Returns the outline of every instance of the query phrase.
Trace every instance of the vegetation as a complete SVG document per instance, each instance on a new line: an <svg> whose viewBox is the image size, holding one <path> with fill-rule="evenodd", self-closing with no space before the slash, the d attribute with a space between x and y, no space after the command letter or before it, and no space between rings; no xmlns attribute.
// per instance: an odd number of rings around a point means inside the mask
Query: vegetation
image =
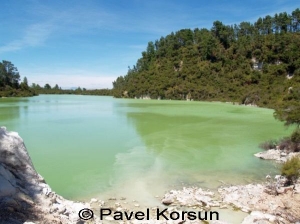
<svg viewBox="0 0 300 224"><path fill-rule="evenodd" d="M243 104L254 104L265 107L278 108L278 116L289 123L294 123L297 114L298 104L292 105L288 103L290 111L295 111L286 115L286 110L280 108L284 108L286 99L295 98L294 94L300 87L300 10L296 9L290 14L285 12L260 18L253 24L246 22L242 22L238 25L225 25L220 21L214 21L212 29L183 29L153 42L149 42L146 50L142 52L142 56L132 68L129 67L127 75L118 77L113 83L113 93L115 97L121 97L138 98L146 96L155 99L211 100L239 102Z"/></svg>
<svg viewBox="0 0 300 224"><path fill-rule="evenodd" d="M288 93L284 95L283 99L275 108L276 110L274 116L278 119L285 122L285 125L289 126L292 125L296 125L297 129L295 133L296 134L300 132L299 128L300 124L300 87L296 88L290 87Z"/></svg>
<svg viewBox="0 0 300 224"><path fill-rule="evenodd" d="M291 141L296 142L294 143L299 143L300 145L300 130L298 129L297 129L292 133L291 137Z"/></svg>
<svg viewBox="0 0 300 224"><path fill-rule="evenodd" d="M258 19L254 24L248 22L232 25L225 25L220 21L215 21L211 29L183 29L160 38L154 42L149 42L146 50L142 52L142 56L132 68L129 67L127 75L118 77L113 83L113 93L115 97L142 98L188 100L228 101L243 104L252 104L275 109L274 117L280 121L284 121L286 125L296 127L295 132L289 137L283 139L278 142L273 140L262 144L261 147L267 149L278 147L289 152L295 152L300 151L300 36L300 9L298 8L290 14L284 12Z"/></svg>
<svg viewBox="0 0 300 224"><path fill-rule="evenodd" d="M112 95L111 90L109 89L104 89L86 90L88 89L78 87L77 89L71 90L73 89L67 90L61 89L57 84L52 88L48 83L42 88L40 85L33 83L30 88L26 76L20 84L20 75L17 68L9 61L3 60L0 64L0 97L21 97L34 96L40 94L66 94L89 95Z"/></svg>
<svg viewBox="0 0 300 224"><path fill-rule="evenodd" d="M278 144L278 141L276 140L269 140L265 142L264 142L259 145L259 147L265 150L274 149L275 149Z"/></svg>
<svg viewBox="0 0 300 224"><path fill-rule="evenodd" d="M281 175L286 176L290 184L296 183L296 182L300 175L300 158L299 156L295 156L285 162L281 168Z"/></svg>
<svg viewBox="0 0 300 224"><path fill-rule="evenodd" d="M300 152L300 127L299 129L300 123L300 88L291 88L290 86L288 93L287 93L283 96L283 100L277 105L276 105L274 114L275 118L281 121L284 121L286 126L296 126L296 128L290 137L285 138L280 141L278 145L279 149L284 150L288 152Z"/></svg>
<svg viewBox="0 0 300 224"><path fill-rule="evenodd" d="M23 96L22 97L28 96L32 96L36 95L35 91L34 91L28 86L28 82L26 76L20 84L20 76L17 68L9 61L3 60L0 64L0 97Z"/></svg>
<svg viewBox="0 0 300 224"><path fill-rule="evenodd" d="M260 144L260 148L267 150L272 149L277 149L286 151L287 153L294 152L300 152L300 133L299 129L296 129L291 135L290 137L285 137L278 141L276 140L270 140Z"/></svg>
<svg viewBox="0 0 300 224"><path fill-rule="evenodd" d="M50 87L52 86L47 83L44 87L41 87L40 85L33 83L32 82L31 88L36 92L39 94L66 94L85 95L94 95L111 96L112 94L110 89L100 89L88 90L85 88L81 88L79 87L75 89L63 89L56 84L54 87Z"/></svg>

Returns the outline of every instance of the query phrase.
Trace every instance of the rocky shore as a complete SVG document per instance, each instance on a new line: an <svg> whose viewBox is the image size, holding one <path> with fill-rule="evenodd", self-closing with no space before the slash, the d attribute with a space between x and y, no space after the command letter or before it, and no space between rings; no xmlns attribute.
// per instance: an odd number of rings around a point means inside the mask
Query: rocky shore
<svg viewBox="0 0 300 224"><path fill-rule="evenodd" d="M35 170L22 139L16 132L8 132L5 127L1 127L0 130L0 208L0 224L18 224L26 222L33 222L46 224L73 223L80 223L78 216L78 211L83 208L89 207L89 204L79 202L75 202L67 200L53 192L48 184L46 184L44 179Z"/></svg>
<svg viewBox="0 0 300 224"><path fill-rule="evenodd" d="M289 159L295 156L300 156L300 152L288 152L284 150L277 149L275 148L276 149L271 149L261 152L255 154L253 155L261 159L268 160L273 160L280 163L286 162Z"/></svg>
<svg viewBox="0 0 300 224"><path fill-rule="evenodd" d="M279 175L274 178L267 176L265 183L234 186L226 185L222 186L215 192L197 187L186 187L182 189L171 190L162 197L159 207L145 208L140 206L137 201L129 201L124 198L111 198L105 202L99 199L94 198L88 203L69 201L53 192L40 175L35 170L23 141L16 132L8 132L3 126L0 131L0 224L39 223L43 224L52 223L60 224L71 223L120 223L133 224L138 223L145 224L149 223L174 224L204 223L223 224L228 223L212 212L220 209L239 210L248 215L241 223L246 224L258 223L263 224L274 223L300 223L300 182L293 186L285 187L285 179ZM283 161L293 155L289 154L282 154L282 151L269 151L255 155L261 158ZM131 216L129 220L115 220L120 214ZM100 209L105 209L106 215L100 220ZM81 213L83 219L79 219L79 212L85 209L91 209ZM207 221L202 221L198 218L207 218ZM193 215L199 217L193 220ZM214 219L208 219L211 214ZM146 217L140 221L139 217ZM89 217L93 211L93 217ZM109 209L111 214L107 214ZM134 215L139 213L141 216Z"/></svg>
<svg viewBox="0 0 300 224"><path fill-rule="evenodd" d="M277 177L279 180L270 180L264 184L252 184L236 186L228 186L220 187L217 193L215 193L198 188L186 188L177 191L173 190L166 194L161 203L167 204L170 206L185 206L195 208L202 210L213 210L217 207L225 209L240 210L249 214L242 223L244 224L261 223L300 223L300 183L298 183L294 186L290 187L284 187L280 182L282 178ZM279 189L275 194L272 187L276 185Z"/></svg>

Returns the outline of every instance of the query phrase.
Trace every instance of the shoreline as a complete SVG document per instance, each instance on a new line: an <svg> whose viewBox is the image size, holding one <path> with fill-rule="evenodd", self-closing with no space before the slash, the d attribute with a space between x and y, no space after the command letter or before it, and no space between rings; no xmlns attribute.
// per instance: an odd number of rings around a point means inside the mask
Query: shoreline
<svg viewBox="0 0 300 224"><path fill-rule="evenodd" d="M159 203L155 206L149 208L135 200L129 200L125 198L110 198L110 200L104 201L94 198L91 199L89 203L81 202L75 202L67 200L53 192L50 187L44 180L35 170L22 139L16 132L8 132L5 127L0 127L0 134L1 145L0 172L0 204L5 206L5 210L0 212L0 218L14 224L30 222L35 223L84 223L126 223L119 220L115 220L117 216L106 215L103 221L99 220L100 209L111 209L112 213L123 214L132 212L132 217L142 211L149 209L149 216L153 220L146 220L130 219L127 223L198 223L203 223L200 219L193 220L193 215L201 213L202 218L210 212L220 212L219 220L206 221L216 224L235 223L234 221L228 221L229 216L233 214L238 216L240 221L242 219L244 224L254 223L258 220L263 220L267 223L293 223L300 222L300 181L293 188L280 185L282 179L279 175L274 179L268 177L265 183L254 183L243 185L232 185L223 183L223 186L219 187L217 191L195 187L187 186L177 190L170 190L163 196L153 196ZM93 219L85 222L79 218L78 213L83 209L89 209L86 211L93 211ZM182 214L183 210L188 212L184 215L185 221L179 220L163 220L167 217L178 214ZM273 195L270 185L279 184L279 188L278 195ZM264 158L270 158L270 155L275 153L271 150L263 152ZM158 209L164 211L159 220L155 219ZM123 215L121 219L125 219Z"/></svg>
<svg viewBox="0 0 300 224"><path fill-rule="evenodd" d="M208 189L204 190L198 187L184 187L178 190L171 190L162 197L160 205L152 207L140 206L138 201L129 201L125 198L112 198L106 202L93 198L90 202L91 207L95 214L99 214L101 209L111 208L112 214L105 216L103 219L109 223L117 223L114 217L114 212L132 212L136 213L150 209L150 217L156 217L156 209L167 209L165 213L168 218L172 213L193 212L219 212L219 220L206 220L210 223L241 223L246 224L253 223L257 223L257 220L263 220L267 223L295 223L300 221L300 215L298 211L300 210L300 181L293 187L288 187L280 186L280 192L277 196L268 191L271 181L268 176L266 183L255 183L244 185L237 185L223 186L219 187L217 193ZM139 222L136 220L132 220L128 223L181 223L174 220L170 220L166 222L166 220L154 220ZM199 220L190 220L187 216L184 223L203 223ZM94 219L98 224L99 219ZM282 179L277 176L276 179ZM229 217L232 215L236 217Z"/></svg>

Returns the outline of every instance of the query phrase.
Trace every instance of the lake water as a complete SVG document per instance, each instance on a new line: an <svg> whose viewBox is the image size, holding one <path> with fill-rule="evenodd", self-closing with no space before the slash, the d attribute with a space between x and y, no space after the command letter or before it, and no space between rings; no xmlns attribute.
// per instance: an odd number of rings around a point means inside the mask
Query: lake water
<svg viewBox="0 0 300 224"><path fill-rule="evenodd" d="M136 198L142 204L153 205L160 202L154 195L162 196L165 191L183 186L196 186L215 189L221 185L221 181L226 183L239 184L263 180L267 174L277 172L274 163L263 161L254 157L254 153L261 151L257 146L263 141L288 135L292 130L287 129L279 122L274 119L272 110L221 103L174 101L115 99L111 97L93 96L55 95L42 95L32 98L12 98L0 99L0 125L5 126L10 130L18 132L24 140L36 169L46 180L53 190L67 198L85 200L97 196L101 198L114 197Z"/></svg>

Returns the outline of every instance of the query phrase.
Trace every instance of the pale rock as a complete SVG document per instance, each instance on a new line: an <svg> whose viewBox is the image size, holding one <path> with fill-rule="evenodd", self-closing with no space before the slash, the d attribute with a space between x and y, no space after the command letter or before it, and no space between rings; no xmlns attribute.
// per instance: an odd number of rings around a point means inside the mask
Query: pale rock
<svg viewBox="0 0 300 224"><path fill-rule="evenodd" d="M8 132L5 127L1 127L0 130L0 205L7 205L1 210L0 217L1 223L24 223L22 222L32 223L36 221L40 224L40 219L48 223L76 223L78 220L78 213L81 208L89 208L89 204L71 202L63 198L52 191L48 184L46 184L44 178L36 172L29 156L27 150L21 137L15 132ZM26 217L30 217L33 212L37 214L37 220L27 220Z"/></svg>
<svg viewBox="0 0 300 224"><path fill-rule="evenodd" d="M95 203L99 202L98 201L96 198L92 198L90 201L90 204Z"/></svg>
<svg viewBox="0 0 300 224"><path fill-rule="evenodd" d="M244 218L242 224L272 224L279 223L279 221L276 216L268 214L263 213L259 211L252 211L251 214Z"/></svg>
<svg viewBox="0 0 300 224"><path fill-rule="evenodd" d="M289 159L295 156L299 156L300 154L300 152L295 152L287 153L279 149L269 149L269 150L261 152L255 154L253 155L259 158L267 160L274 160L281 163L284 162L285 162Z"/></svg>
<svg viewBox="0 0 300 224"><path fill-rule="evenodd" d="M242 207L241 210L242 212L249 213L250 209L246 207Z"/></svg>
<svg viewBox="0 0 300 224"><path fill-rule="evenodd" d="M269 149L269 150L262 152L260 152L253 155L255 156L262 159L269 160L280 160L281 156L281 151L279 150L273 149Z"/></svg>

